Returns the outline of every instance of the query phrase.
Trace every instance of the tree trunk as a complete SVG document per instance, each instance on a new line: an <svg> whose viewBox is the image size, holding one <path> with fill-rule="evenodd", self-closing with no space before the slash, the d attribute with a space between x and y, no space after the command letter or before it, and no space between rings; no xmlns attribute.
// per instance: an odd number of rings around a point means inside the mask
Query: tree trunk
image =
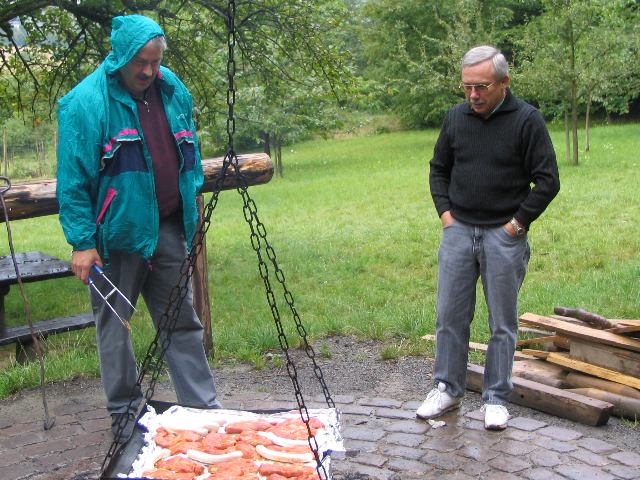
<svg viewBox="0 0 640 480"><path fill-rule="evenodd" d="M3 131L3 158L4 172L4 176L8 176L8 165L7 144L7 135L6 128L4 128Z"/></svg>
<svg viewBox="0 0 640 480"><path fill-rule="evenodd" d="M57 166L57 156L58 138L58 133L57 128L55 128L53 134L53 155Z"/></svg>
<svg viewBox="0 0 640 480"><path fill-rule="evenodd" d="M275 169L276 173L279 177L283 177L282 151L282 141L277 135L274 139L275 159Z"/></svg>
<svg viewBox="0 0 640 480"><path fill-rule="evenodd" d="M578 149L578 123L577 100L577 81L575 67L575 42L573 32L572 24L569 20L570 40L570 64L571 86L571 120L572 118L571 126L572 130L573 156L571 163L573 165L578 165L579 152Z"/></svg>
<svg viewBox="0 0 640 480"><path fill-rule="evenodd" d="M591 101L592 95L591 97L591 92L589 92L588 96L587 107L586 105L585 126L585 152L588 152L590 147L589 142L589 129L590 113Z"/></svg>
<svg viewBox="0 0 640 480"><path fill-rule="evenodd" d="M269 132L263 131L265 132L261 132L261 135L263 143L263 152L271 157L271 149L270 136Z"/></svg>
<svg viewBox="0 0 640 480"><path fill-rule="evenodd" d="M568 108L565 107L565 159L567 163L570 163L571 156L570 151L570 132L569 115Z"/></svg>

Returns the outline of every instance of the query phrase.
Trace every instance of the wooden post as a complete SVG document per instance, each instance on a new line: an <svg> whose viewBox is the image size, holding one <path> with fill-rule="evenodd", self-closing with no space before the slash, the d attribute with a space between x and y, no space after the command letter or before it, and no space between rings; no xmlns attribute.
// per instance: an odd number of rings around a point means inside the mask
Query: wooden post
<svg viewBox="0 0 640 480"><path fill-rule="evenodd" d="M3 156L4 172L4 176L8 176L8 165L7 144L7 135L6 128L3 128Z"/></svg>
<svg viewBox="0 0 640 480"><path fill-rule="evenodd" d="M194 308L204 328L204 336L203 340L205 351L208 356L215 354L212 331L211 320L210 301L208 285L208 270L207 261L206 234L202 240L202 247L196 259L192 277L193 299ZM198 195L197 202L199 212L200 224L203 218L204 204L202 195Z"/></svg>

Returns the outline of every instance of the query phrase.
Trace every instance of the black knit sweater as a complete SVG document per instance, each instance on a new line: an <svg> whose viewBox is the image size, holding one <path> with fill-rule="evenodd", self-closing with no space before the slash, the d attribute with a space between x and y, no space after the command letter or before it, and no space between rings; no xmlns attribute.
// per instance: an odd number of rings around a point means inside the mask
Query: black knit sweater
<svg viewBox="0 0 640 480"><path fill-rule="evenodd" d="M543 118L535 108L515 97L507 90L507 95L500 107L487 119L474 112L468 103L460 104L450 110L445 119L430 164L430 190L439 216L449 209L454 217L466 223L489 226L505 225L513 216L527 228L540 216L559 191L560 185L555 153Z"/></svg>

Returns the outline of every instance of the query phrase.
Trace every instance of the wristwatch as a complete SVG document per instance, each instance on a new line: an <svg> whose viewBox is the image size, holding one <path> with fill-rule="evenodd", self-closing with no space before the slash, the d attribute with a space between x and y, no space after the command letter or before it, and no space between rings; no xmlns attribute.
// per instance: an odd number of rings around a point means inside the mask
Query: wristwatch
<svg viewBox="0 0 640 480"><path fill-rule="evenodd" d="M518 221L514 218L512 218L509 223L510 223L514 230L516 234L516 236L520 236L525 234L526 233L526 229L520 225Z"/></svg>

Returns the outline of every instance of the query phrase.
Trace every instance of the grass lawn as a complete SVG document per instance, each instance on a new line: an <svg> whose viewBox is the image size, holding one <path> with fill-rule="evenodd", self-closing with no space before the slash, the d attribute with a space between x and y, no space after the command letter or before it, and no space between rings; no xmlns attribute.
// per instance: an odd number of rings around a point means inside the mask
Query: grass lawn
<svg viewBox="0 0 640 480"><path fill-rule="evenodd" d="M292 146L282 153L286 176L250 190L307 332L321 349L321 337L336 334L353 334L387 341L386 358L402 354L430 354L429 346L419 336L434 332L438 242L441 228L428 191L428 163L438 131L428 130L308 142ZM533 251L528 273L521 295L520 310L548 315L556 305L584 308L611 318L638 318L640 314L640 203L637 188L640 140L637 124L592 128L590 153L581 153L580 166L567 166L564 161L563 132L552 132L560 163L562 191L544 215L532 226L529 237ZM264 366L266 352L278 349L277 335L249 240L239 195L234 191L222 192L208 232L208 257L216 358L234 358L251 361L258 367ZM99 374L93 329L51 337L48 349L46 379L53 380ZM72 278L26 285L34 321L89 310L85 287ZM55 216L12 222L16 251L40 250L67 259L70 253ZM6 347L0 373L0 397L38 383L37 362L22 367L11 362L12 347ZM143 305L132 321L137 355L140 360L150 342L152 329ZM477 314L472 326L472 341L488 341L486 309L479 289ZM18 288L12 288L6 304L8 324L26 323ZM284 301L279 304L291 346L299 343ZM5 233L0 236L0 252L8 252ZM282 300L281 290L275 291L278 301Z"/></svg>

